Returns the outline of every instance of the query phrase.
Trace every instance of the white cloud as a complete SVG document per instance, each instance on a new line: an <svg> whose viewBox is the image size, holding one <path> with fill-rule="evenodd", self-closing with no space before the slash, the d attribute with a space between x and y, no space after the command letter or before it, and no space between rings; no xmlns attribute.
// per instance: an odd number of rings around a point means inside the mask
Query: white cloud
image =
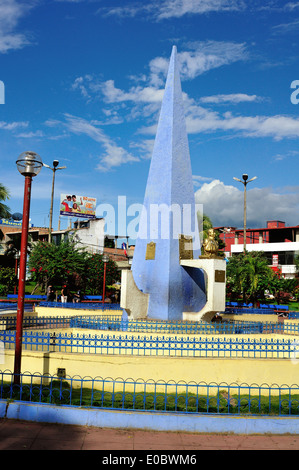
<svg viewBox="0 0 299 470"><path fill-rule="evenodd" d="M209 177L204 177L200 175L192 175L193 183L195 187L201 186L203 182L205 182L209 181L209 182L213 181L213 178Z"/></svg>
<svg viewBox="0 0 299 470"><path fill-rule="evenodd" d="M121 7L100 8L97 12L102 13L106 16L129 17L133 17L140 15L148 19L150 16L154 21L166 20L172 18L179 18L188 14L205 14L213 12L220 12L241 10L245 8L244 2L241 0L157 0L155 1L147 2L142 5L135 3Z"/></svg>
<svg viewBox="0 0 299 470"><path fill-rule="evenodd" d="M298 214L299 206L299 188L286 188L274 191L272 188L259 188L255 187L247 190L247 226L252 228L265 227L267 220L281 220L290 225L295 225L299 224ZM209 216L212 221L214 226L229 226L242 227L243 223L244 197L243 186L239 188L231 185L227 185L219 180L213 180L212 182L203 184L195 193L195 198L197 203L203 204L203 212Z"/></svg>
<svg viewBox="0 0 299 470"><path fill-rule="evenodd" d="M107 103L118 103L126 101L130 101L140 103L154 103L156 102L161 103L164 91L165 90L158 90L153 87L143 87L139 86L135 87L131 87L129 91L125 92L122 90L115 87L114 80L108 80L102 84L101 88L104 98Z"/></svg>
<svg viewBox="0 0 299 470"><path fill-rule="evenodd" d="M29 124L29 122L20 121L18 122L8 122L0 121L0 129L4 130L13 131L20 128L27 128Z"/></svg>
<svg viewBox="0 0 299 470"><path fill-rule="evenodd" d="M284 138L299 138L299 118L295 118L288 116L281 115L267 116L249 116L233 115L230 111L223 114L198 106L194 105L187 110L186 122L188 132L193 134L204 132L212 132L219 131L240 133L245 137L271 137L278 141Z"/></svg>
<svg viewBox="0 0 299 470"><path fill-rule="evenodd" d="M212 12L227 11L238 10L244 7L243 2L236 0L169 0L163 2L157 15L158 19L164 19L176 17L181 17L187 14L203 14Z"/></svg>
<svg viewBox="0 0 299 470"><path fill-rule="evenodd" d="M46 124L51 127L63 125L70 133L87 136L101 145L104 150L104 154L101 154L99 158L99 162L96 168L101 171L108 171L123 164L135 162L139 161L139 159L120 146L119 146L96 125L96 121L90 122L82 118L74 116L69 114L65 114L65 122L48 120Z"/></svg>
<svg viewBox="0 0 299 470"><path fill-rule="evenodd" d="M20 2L16 0L1 0L0 5L0 53L6 53L11 50L18 49L22 48L30 43L30 41L26 35L22 33L17 32L17 28L20 21L30 10L33 6L33 1L24 2Z"/></svg>
<svg viewBox="0 0 299 470"><path fill-rule="evenodd" d="M212 103L217 104L228 103L237 104L243 102L255 102L263 100L261 99L263 98L256 96L258 95L250 95L242 93L236 93L234 94L221 94L203 97L200 100L200 102L205 103Z"/></svg>
<svg viewBox="0 0 299 470"><path fill-rule="evenodd" d="M248 54L245 43L239 43L223 41L212 41L208 41L188 43L189 51L178 52L177 58L180 69L180 75L182 80L189 80L194 78L213 69L228 65L238 61L243 61L248 59ZM150 82L156 86L160 86L164 83L168 68L169 60L161 57L156 57L149 63L150 71Z"/></svg>

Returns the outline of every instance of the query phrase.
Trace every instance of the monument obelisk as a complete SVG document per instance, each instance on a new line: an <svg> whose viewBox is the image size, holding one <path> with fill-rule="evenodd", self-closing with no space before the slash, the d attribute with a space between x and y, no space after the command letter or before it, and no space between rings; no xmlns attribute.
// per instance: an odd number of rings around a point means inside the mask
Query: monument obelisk
<svg viewBox="0 0 299 470"><path fill-rule="evenodd" d="M174 46L172 51L155 141L146 188L142 213L140 217L138 237L136 243L132 265L132 271L133 279L141 298L143 294L145 306L139 316L151 319L174 320L183 320L183 312L197 312L202 309L206 302L204 275L201 269L194 270L181 265L179 260L185 257L189 259L197 259L201 251L199 236L188 141L185 120L185 116L176 47ZM141 304L137 302L139 310Z"/></svg>

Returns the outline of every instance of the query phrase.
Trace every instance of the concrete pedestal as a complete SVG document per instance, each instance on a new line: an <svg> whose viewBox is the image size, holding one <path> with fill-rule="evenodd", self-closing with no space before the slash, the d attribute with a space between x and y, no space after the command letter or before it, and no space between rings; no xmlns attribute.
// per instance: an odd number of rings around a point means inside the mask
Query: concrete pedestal
<svg viewBox="0 0 299 470"><path fill-rule="evenodd" d="M216 313L225 311L226 287L226 261L222 259L193 259L191 260L181 260L181 266L194 269L202 269L205 274L207 299L207 302L203 309L198 312L183 312L183 320L194 321L203 320L210 321Z"/></svg>
<svg viewBox="0 0 299 470"><path fill-rule="evenodd" d="M131 269L123 269L121 272L121 293L120 304L121 308L125 309L131 319L146 319L148 311L149 295L144 293L139 290L135 283Z"/></svg>

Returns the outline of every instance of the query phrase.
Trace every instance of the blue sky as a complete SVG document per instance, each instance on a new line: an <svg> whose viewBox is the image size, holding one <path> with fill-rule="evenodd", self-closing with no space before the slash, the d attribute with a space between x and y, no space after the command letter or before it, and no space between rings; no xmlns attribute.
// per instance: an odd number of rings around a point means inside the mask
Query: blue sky
<svg viewBox="0 0 299 470"><path fill-rule="evenodd" d="M23 178L16 169L15 161L22 151L31 150L40 154L44 162L51 165L54 158L68 168L56 173L53 227L57 229L60 192L96 197L98 204L117 204L118 196L126 196L127 204L142 203L145 189L151 154L172 46L176 44L180 63L192 168L197 202L204 204L204 211L216 225L243 226L243 186L232 179L245 173L259 178L248 185L248 227L264 227L267 220L280 219L291 225L298 225L299 191L298 175L299 161L299 105L291 103L292 82L299 79L298 55L299 5L298 1L212 0L150 0L146 2L121 0L26 0L0 0L0 79L5 85L5 104L0 104L0 182L9 188L11 197L8 203L13 212L22 212ZM33 181L31 209L31 222L37 226L48 226L52 172L45 167ZM67 227L67 220L62 218L61 227Z"/></svg>

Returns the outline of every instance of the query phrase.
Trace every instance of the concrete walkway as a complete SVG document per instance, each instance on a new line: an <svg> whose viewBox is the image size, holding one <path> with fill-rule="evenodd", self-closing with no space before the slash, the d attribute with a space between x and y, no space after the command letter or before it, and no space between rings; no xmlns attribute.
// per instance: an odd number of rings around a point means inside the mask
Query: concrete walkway
<svg viewBox="0 0 299 470"><path fill-rule="evenodd" d="M291 435L254 435L196 434L177 432L158 432L138 430L111 429L94 427L30 422L3 418L0 422L0 450L98 450L107 451L102 453L102 460L104 455L109 456L109 451L118 450L129 451L123 455L134 455L134 451L147 451L146 455L153 454L153 450L162 451L175 451L176 455L182 451L182 455L194 455L198 457L197 450L299 450L299 436ZM136 453L137 457L136 465L141 454L144 460L144 453L140 454ZM143 460L141 464L148 463Z"/></svg>

